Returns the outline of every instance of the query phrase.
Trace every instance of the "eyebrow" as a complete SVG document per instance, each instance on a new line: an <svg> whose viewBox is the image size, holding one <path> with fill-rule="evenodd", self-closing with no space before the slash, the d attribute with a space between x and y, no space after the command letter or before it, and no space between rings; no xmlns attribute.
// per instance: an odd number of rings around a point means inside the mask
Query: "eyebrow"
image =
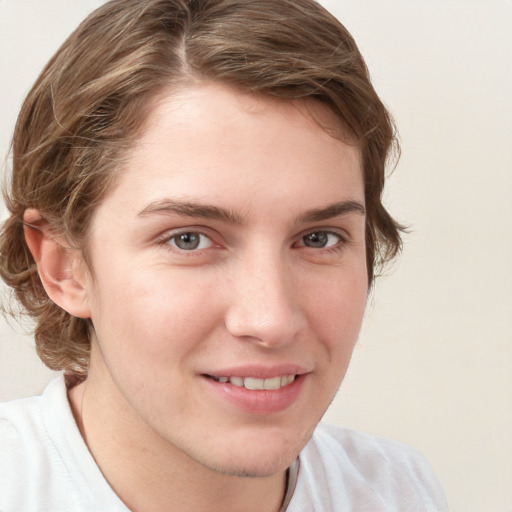
<svg viewBox="0 0 512 512"><path fill-rule="evenodd" d="M168 199L164 199L158 201L152 202L141 211L138 216L142 217L153 214L173 214L181 216L217 220L228 223L238 225L243 224L244 217L235 212L218 206ZM308 210L297 217L297 223L317 222L330 219L351 213L366 214L365 206L357 201L350 200L334 203L325 207L312 209Z"/></svg>
<svg viewBox="0 0 512 512"><path fill-rule="evenodd" d="M137 215L141 217L153 214L175 214L180 216L200 218L215 220L219 220L227 223L239 225L243 223L243 217L233 211L220 207L211 205L201 204L185 201L178 201L170 199L164 199L150 203Z"/></svg>
<svg viewBox="0 0 512 512"><path fill-rule="evenodd" d="M363 204L357 201L350 200L348 201L343 201L331 204L326 207L313 209L307 211L301 214L297 219L298 223L316 222L330 219L352 213L357 213L362 215L366 215L366 210Z"/></svg>

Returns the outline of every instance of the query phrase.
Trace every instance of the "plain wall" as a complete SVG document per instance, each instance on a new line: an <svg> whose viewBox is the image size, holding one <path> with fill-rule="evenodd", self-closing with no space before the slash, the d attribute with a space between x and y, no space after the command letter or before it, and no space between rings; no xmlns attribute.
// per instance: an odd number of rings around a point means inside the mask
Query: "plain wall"
<svg viewBox="0 0 512 512"><path fill-rule="evenodd" d="M387 203L394 216L410 226L403 255L388 276L378 280L351 368L325 420L409 443L425 453L444 485L453 512L512 512L512 54L512 1L508 0L386 0L324 0L324 4L351 30L366 58L377 90L393 113L400 131L403 154L397 169L388 183ZM0 0L0 152L4 156L21 101L47 59L87 12L102 2L95 0ZM38 393L53 375L38 362L30 339L0 319L0 400Z"/></svg>

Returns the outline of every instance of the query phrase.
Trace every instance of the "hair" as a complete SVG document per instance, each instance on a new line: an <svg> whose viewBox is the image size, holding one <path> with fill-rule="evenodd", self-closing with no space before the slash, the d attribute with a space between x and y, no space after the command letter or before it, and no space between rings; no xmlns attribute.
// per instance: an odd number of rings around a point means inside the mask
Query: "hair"
<svg viewBox="0 0 512 512"><path fill-rule="evenodd" d="M90 321L74 317L54 304L45 292L34 261L24 239L23 216L27 208L38 209L50 228L86 254L88 229L95 209L112 187L121 161L138 135L159 93L202 81L221 81L245 91L288 100L313 99L328 106L361 147L366 206L366 251L369 286L373 283L376 271L395 257L401 248L400 227L387 212L381 200L389 155L398 155L398 145L391 116L372 87L366 65L352 37L340 22L313 0L112 0L93 12L69 37L45 67L24 102L16 125L12 143L12 177L4 195L10 215L0 231L0 275L12 289L15 297L35 323L36 348L41 359L50 369L61 370L79 380L86 378L90 347Z"/></svg>

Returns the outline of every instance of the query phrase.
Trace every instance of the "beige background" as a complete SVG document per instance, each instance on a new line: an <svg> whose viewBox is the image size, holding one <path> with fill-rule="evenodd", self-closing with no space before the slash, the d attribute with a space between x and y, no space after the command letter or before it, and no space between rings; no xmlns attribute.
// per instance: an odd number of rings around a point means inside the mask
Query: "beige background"
<svg viewBox="0 0 512 512"><path fill-rule="evenodd" d="M324 4L339 17L356 38L367 60L377 88L397 119L403 147L402 161L389 183L388 204L395 215L412 227L402 258L389 277L379 280L352 366L339 395L326 417L328 421L401 440L420 449L430 460L444 486L453 512L512 512L512 50L512 0L324 0ZM5 154L19 104L44 63L81 18L101 1L97 0L0 0L0 151ZM0 400L29 395L40 391L52 376L36 359L30 339L0 320Z"/></svg>

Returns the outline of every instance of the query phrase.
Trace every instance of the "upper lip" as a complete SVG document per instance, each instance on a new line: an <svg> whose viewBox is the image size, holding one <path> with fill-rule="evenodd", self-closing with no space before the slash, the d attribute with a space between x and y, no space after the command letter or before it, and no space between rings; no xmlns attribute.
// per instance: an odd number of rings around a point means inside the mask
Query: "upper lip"
<svg viewBox="0 0 512 512"><path fill-rule="evenodd" d="M201 374L217 377L250 377L262 379L268 379L280 376L291 375L299 375L309 373L310 370L301 365L285 363L287 364L281 364L269 366L257 365L246 365L231 367L220 368L204 372Z"/></svg>

